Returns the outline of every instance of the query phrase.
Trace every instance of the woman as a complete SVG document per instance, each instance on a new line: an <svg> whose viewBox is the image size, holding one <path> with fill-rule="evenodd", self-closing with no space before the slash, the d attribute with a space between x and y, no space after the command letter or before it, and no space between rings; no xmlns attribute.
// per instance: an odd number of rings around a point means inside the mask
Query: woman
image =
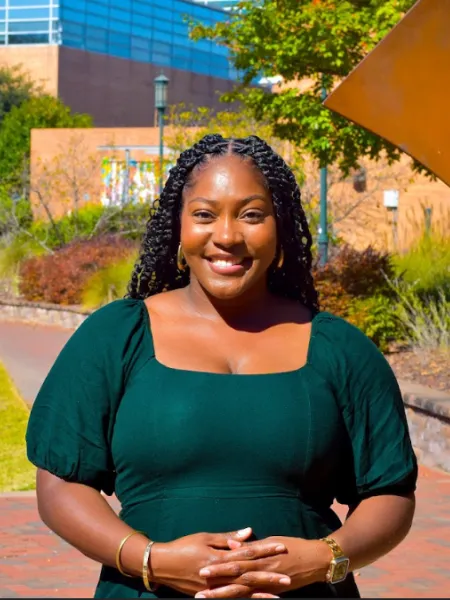
<svg viewBox="0 0 450 600"><path fill-rule="evenodd" d="M27 436L29 459L38 467L37 492L41 517L53 531L103 566L96 597L300 597L359 597L351 572L370 563L394 548L406 535L412 523L417 469L398 385L384 358L363 334L340 318L320 312L311 274L311 239L295 179L285 162L257 137L230 141L214 134L182 153L163 190L157 212L149 222L126 299L112 303L92 314L67 343L44 383L32 411ZM119 519L99 492L116 493L123 507ZM351 507L343 526L330 507L335 499Z"/></svg>

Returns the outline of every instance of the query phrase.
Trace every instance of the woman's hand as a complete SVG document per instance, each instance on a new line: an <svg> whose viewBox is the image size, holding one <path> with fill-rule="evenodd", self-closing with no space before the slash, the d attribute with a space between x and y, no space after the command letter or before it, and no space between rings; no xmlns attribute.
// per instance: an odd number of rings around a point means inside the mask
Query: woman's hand
<svg viewBox="0 0 450 600"><path fill-rule="evenodd" d="M252 532L251 527L237 532L218 534L212 534L202 533L190 535L167 543L155 543L152 550L151 561L151 570L155 583L166 586L191 596L204 589L208 586L205 576L201 574L202 568L209 568L213 565L225 565L230 561L235 564L273 557L282 552L286 552L286 547L276 539L256 541L251 544L251 549L240 544L250 537ZM226 579L227 588L221 597L250 597L256 593L256 597L274 597L263 588L270 584L281 589L287 588L290 581L281 574L272 572L264 573L260 570L258 574L252 580L258 580L257 585L248 585L243 577L231 574Z"/></svg>
<svg viewBox="0 0 450 600"><path fill-rule="evenodd" d="M286 552L263 557L258 556L255 551L260 542L252 542L242 545L236 540L230 540L229 548L240 548L229 554L227 562L212 564L200 571L200 575L207 578L208 585L195 596L199 598L216 598L237 597L230 594L235 583L243 584L264 593L277 594L285 591L297 589L316 582L324 581L332 558L329 548L325 543L318 540L305 540L300 538L282 537L270 537L263 541L268 544L274 543L286 546ZM288 578L289 584L280 586L280 581L268 578L266 575L283 574ZM244 560L237 558L234 553L244 550Z"/></svg>

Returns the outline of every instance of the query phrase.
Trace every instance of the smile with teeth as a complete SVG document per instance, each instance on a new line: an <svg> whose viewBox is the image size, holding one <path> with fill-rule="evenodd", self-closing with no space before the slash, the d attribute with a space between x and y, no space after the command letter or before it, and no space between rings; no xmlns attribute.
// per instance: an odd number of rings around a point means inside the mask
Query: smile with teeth
<svg viewBox="0 0 450 600"><path fill-rule="evenodd" d="M243 262L243 259L226 260L224 259L210 259L211 262L215 265L222 268L230 267L234 266L239 265Z"/></svg>
<svg viewBox="0 0 450 600"><path fill-rule="evenodd" d="M210 267L216 274L225 275L236 275L243 274L249 267L251 263L249 265L249 259L233 257L234 258L220 258L212 257L208 259Z"/></svg>

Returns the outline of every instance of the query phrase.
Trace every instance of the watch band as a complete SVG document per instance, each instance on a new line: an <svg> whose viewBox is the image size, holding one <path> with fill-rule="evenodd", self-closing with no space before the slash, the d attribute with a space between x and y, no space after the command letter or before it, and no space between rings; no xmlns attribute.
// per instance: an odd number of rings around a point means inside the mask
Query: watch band
<svg viewBox="0 0 450 600"><path fill-rule="evenodd" d="M333 555L333 558L340 558L345 556L345 555L338 543L332 538L330 537L326 537L321 539L321 541L325 542L330 548Z"/></svg>

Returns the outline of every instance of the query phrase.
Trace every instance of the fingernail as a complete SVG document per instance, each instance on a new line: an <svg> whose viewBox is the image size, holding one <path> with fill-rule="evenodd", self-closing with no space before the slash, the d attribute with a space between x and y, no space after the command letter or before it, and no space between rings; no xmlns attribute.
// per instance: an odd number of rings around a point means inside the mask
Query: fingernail
<svg viewBox="0 0 450 600"><path fill-rule="evenodd" d="M291 582L290 578L286 577L284 577L280 579L280 584L287 585L289 585Z"/></svg>
<svg viewBox="0 0 450 600"><path fill-rule="evenodd" d="M203 577L210 577L211 573L210 570L206 569L201 569L199 573L200 576Z"/></svg>
<svg viewBox="0 0 450 600"><path fill-rule="evenodd" d="M195 598L206 598L206 596L204 594L198 593L195 596Z"/></svg>
<svg viewBox="0 0 450 600"><path fill-rule="evenodd" d="M286 550L284 549L286 549L284 545L279 545L274 549L278 552L282 552Z"/></svg>
<svg viewBox="0 0 450 600"><path fill-rule="evenodd" d="M249 527L246 528L238 531L237 534L239 537L243 537L247 535L251 530L251 528Z"/></svg>

